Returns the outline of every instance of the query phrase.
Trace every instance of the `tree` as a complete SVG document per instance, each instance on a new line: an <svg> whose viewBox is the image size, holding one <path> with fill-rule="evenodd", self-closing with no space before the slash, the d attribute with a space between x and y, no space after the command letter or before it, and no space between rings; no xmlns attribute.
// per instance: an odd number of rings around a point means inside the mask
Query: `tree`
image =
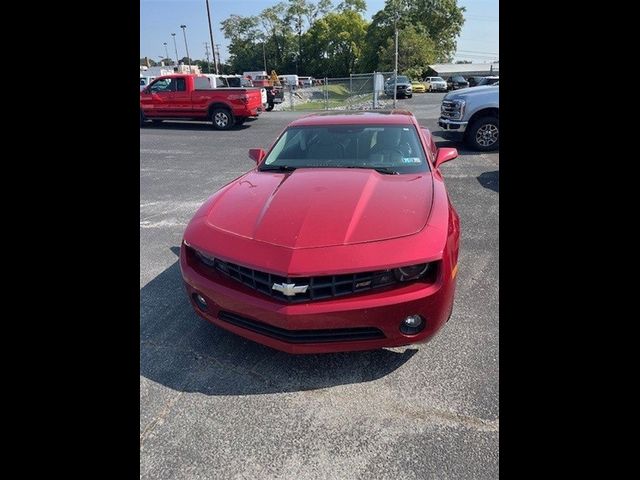
<svg viewBox="0 0 640 480"><path fill-rule="evenodd" d="M435 46L435 62L445 62L450 60L456 48L456 39L459 35L464 21L463 15L465 7L457 7L457 0L386 0L385 7L374 15L367 33L366 43L367 47L364 53L363 68L369 71L378 69L378 54L381 47L386 46L388 39L394 37L394 23L397 23L399 30L411 25L423 29L425 35L433 41Z"/></svg>
<svg viewBox="0 0 640 480"><path fill-rule="evenodd" d="M296 69L296 75L298 72L298 66L302 56L302 28L303 30L305 16L310 15L309 6L305 0L289 0L289 6L287 10L288 21L293 23L298 39L298 46L295 65Z"/></svg>
<svg viewBox="0 0 640 480"><path fill-rule="evenodd" d="M341 12L351 10L361 14L366 12L366 0L343 0L335 9Z"/></svg>
<svg viewBox="0 0 640 480"><path fill-rule="evenodd" d="M172 59L168 58L164 58L160 60L167 66L171 66L174 65L175 62Z"/></svg>
<svg viewBox="0 0 640 480"><path fill-rule="evenodd" d="M305 36L305 43L308 54L308 68L311 74L317 76L347 76L357 70L358 62L362 54L368 24L358 12L351 10L347 10L339 13L332 12L319 19L309 30Z"/></svg>
<svg viewBox="0 0 640 480"><path fill-rule="evenodd" d="M399 31L398 36L398 71L414 78L422 78L429 64L434 63L436 55L435 50L435 42L426 35L422 27L416 27L409 25ZM379 49L379 69L385 71L390 71L394 69L395 59L395 38L389 38L384 46Z"/></svg>
<svg viewBox="0 0 640 480"><path fill-rule="evenodd" d="M154 60L148 57L142 57L144 58L140 58L140 66L143 66L154 67L158 65Z"/></svg>

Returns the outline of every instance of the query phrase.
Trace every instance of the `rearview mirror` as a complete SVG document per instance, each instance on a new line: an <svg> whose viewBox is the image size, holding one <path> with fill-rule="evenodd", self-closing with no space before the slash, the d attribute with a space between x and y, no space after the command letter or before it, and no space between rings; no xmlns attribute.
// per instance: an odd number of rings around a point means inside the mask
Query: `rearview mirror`
<svg viewBox="0 0 640 480"><path fill-rule="evenodd" d="M251 148L253 149L249 149L249 157L255 161L257 165L258 164L263 160L266 155L266 153L264 149L260 148Z"/></svg>
<svg viewBox="0 0 640 480"><path fill-rule="evenodd" d="M435 168L439 168L440 165L444 163L454 159L458 157L458 152L456 148L439 148L437 152L435 164Z"/></svg>

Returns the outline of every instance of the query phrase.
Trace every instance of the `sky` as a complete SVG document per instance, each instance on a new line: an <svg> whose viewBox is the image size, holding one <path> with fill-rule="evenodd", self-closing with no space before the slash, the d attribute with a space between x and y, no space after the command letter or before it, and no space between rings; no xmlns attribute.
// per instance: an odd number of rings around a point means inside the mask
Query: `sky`
<svg viewBox="0 0 640 480"><path fill-rule="evenodd" d="M185 44L181 24L186 25L187 44L190 57L196 59L205 59L205 42L210 43L205 0L140 0L140 57L147 56L157 61L165 57L165 47L162 43L167 42L167 50L170 58L175 59L176 55L171 33L176 33L175 37L179 59L186 56ZM457 43L457 51L453 60L468 60L478 63L499 60L499 0L459 0L457 5L466 7L465 23ZM214 41L220 45L219 49L223 62L228 58L227 48L228 43L220 29L220 22L233 14L245 16L256 15L269 6L276 4L280 0L209 0L213 29ZM385 0L366 0L368 9L365 16L369 21L375 13L383 8ZM340 0L333 0L335 6Z"/></svg>

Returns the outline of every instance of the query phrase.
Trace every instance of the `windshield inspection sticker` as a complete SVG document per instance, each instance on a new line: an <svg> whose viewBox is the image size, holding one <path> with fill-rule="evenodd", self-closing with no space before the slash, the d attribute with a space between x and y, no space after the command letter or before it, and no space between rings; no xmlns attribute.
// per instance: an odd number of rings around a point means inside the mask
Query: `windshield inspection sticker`
<svg viewBox="0 0 640 480"><path fill-rule="evenodd" d="M421 162L420 158L416 157L403 157L402 160L403 163L421 163Z"/></svg>

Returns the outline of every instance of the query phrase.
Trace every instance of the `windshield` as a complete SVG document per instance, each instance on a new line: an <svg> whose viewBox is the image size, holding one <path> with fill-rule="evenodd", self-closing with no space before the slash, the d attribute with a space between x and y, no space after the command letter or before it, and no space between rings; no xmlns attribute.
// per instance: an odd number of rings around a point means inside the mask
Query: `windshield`
<svg viewBox="0 0 640 480"><path fill-rule="evenodd" d="M289 127L276 143L260 168L261 171L270 170L291 170L297 168L362 168L375 169L383 173L414 173L428 171L428 166L415 126L381 125L333 125L335 126Z"/></svg>
<svg viewBox="0 0 640 480"><path fill-rule="evenodd" d="M444 82L444 80L440 77L432 77L431 80L432 81Z"/></svg>

